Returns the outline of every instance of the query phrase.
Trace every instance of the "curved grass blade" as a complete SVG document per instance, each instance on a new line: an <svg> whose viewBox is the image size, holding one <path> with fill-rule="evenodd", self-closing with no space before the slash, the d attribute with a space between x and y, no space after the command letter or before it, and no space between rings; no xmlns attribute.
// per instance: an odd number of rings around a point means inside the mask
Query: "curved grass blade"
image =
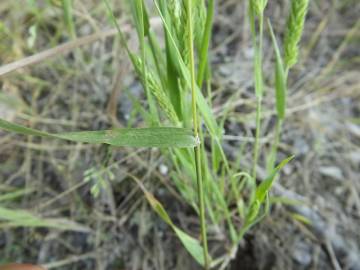
<svg viewBox="0 0 360 270"><path fill-rule="evenodd" d="M271 188L276 178L277 173L288 163L295 157L293 156L290 157L282 161L272 172L258 187L256 191L256 200L257 200L261 203L263 203L268 192Z"/></svg>
<svg viewBox="0 0 360 270"><path fill-rule="evenodd" d="M106 130L94 131L85 131L61 133L50 133L30 128L0 119L0 128L8 131L15 132L20 134L61 139L76 142L95 144L108 144L114 146L145 147L177 147L182 148L189 147L193 147L197 145L197 141L193 135L191 130L182 128L166 127L140 128L130 128Z"/></svg>
<svg viewBox="0 0 360 270"><path fill-rule="evenodd" d="M257 187L255 195L248 209L247 216L246 214L245 222L239 233L239 239L241 239L248 230L264 218L268 214L270 206L269 192L274 182L279 171L289 162L295 157L291 156L281 162L263 182ZM260 211L263 207L264 211Z"/></svg>
<svg viewBox="0 0 360 270"><path fill-rule="evenodd" d="M143 184L141 183L139 179L134 176L129 174L129 175L137 184L143 192L147 200L155 212L159 215L161 219L165 222L173 229L175 233L186 249L192 256L200 265L204 266L205 262L204 257L204 253L203 248L198 240L189 235L177 227L172 221L170 217L161 203L149 192L147 190Z"/></svg>

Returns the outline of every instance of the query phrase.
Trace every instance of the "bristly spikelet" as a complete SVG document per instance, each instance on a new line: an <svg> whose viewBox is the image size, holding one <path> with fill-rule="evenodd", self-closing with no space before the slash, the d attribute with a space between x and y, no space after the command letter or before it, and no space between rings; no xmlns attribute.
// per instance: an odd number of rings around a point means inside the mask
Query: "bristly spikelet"
<svg viewBox="0 0 360 270"><path fill-rule="evenodd" d="M291 9L290 14L287 21L287 29L285 35L284 42L284 46L285 54L284 56L286 68L290 68L296 64L298 60L299 49L298 48L298 43L300 42L302 34L304 28L304 24L308 8L309 0L291 0Z"/></svg>
<svg viewBox="0 0 360 270"><path fill-rule="evenodd" d="M179 49L182 56L183 60L186 65L188 64L189 52L188 43L187 41L189 36L187 24L189 23L187 16L187 2L183 0L168 0L168 10L172 20L176 35ZM196 0L192 2L193 17L192 19L194 26L193 25L194 33L194 40L196 48L199 49L201 45L202 37L205 25L206 19L206 8L205 1L201 0Z"/></svg>
<svg viewBox="0 0 360 270"><path fill-rule="evenodd" d="M198 50L201 48L201 44L203 36L206 20L206 10L205 1L200 0L196 0L194 4L193 20L194 24L194 33L195 45Z"/></svg>
<svg viewBox="0 0 360 270"><path fill-rule="evenodd" d="M177 40L177 45L183 59L186 64L188 63L188 48L187 39L189 34L187 29L187 25L188 21L186 9L186 1L180 0L168 0L167 5L168 11L171 18L175 36Z"/></svg>
<svg viewBox="0 0 360 270"><path fill-rule="evenodd" d="M169 0L168 3L168 10L177 35L182 31L182 24L181 20L183 11L182 6L182 1L178 0Z"/></svg>
<svg viewBox="0 0 360 270"><path fill-rule="evenodd" d="M158 103L169 119L171 121L178 124L179 120L172 104L168 97L162 90L160 84L155 78L154 74L149 70L146 74L146 79L142 72L142 68L141 70L142 64L141 60L137 55L133 54L131 56L135 70L137 74L140 78L143 84L147 81L148 87L153 96L155 97Z"/></svg>

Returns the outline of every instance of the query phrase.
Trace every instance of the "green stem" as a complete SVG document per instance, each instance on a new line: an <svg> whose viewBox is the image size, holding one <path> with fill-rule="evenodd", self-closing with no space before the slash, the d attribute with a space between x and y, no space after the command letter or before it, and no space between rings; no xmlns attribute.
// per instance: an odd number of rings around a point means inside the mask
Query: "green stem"
<svg viewBox="0 0 360 270"><path fill-rule="evenodd" d="M255 70L255 87L257 103L256 106L256 127L255 142L254 149L253 166L252 175L255 181L256 179L256 168L258 163L259 155L259 144L261 128L261 124L262 102L263 88L262 65L262 59L263 37L263 16L262 13L259 17L259 29L260 35L259 40L259 44L256 43L255 30L253 34L253 40L255 47L255 64L254 62ZM255 20L253 23L255 24Z"/></svg>
<svg viewBox="0 0 360 270"><path fill-rule="evenodd" d="M256 181L256 169L259 157L260 136L261 128L261 109L262 100L261 98L257 98L256 115L256 126L255 143L254 148L253 167L252 176Z"/></svg>
<svg viewBox="0 0 360 270"><path fill-rule="evenodd" d="M275 133L274 142L272 146L270 155L267 166L267 172L270 173L275 167L276 160L277 158L278 146L280 141L280 137L282 128L283 119L277 119Z"/></svg>
<svg viewBox="0 0 360 270"><path fill-rule="evenodd" d="M67 27L71 38L74 39L76 38L76 34L74 22L73 13L73 4L72 0L64 0L63 3L63 9L65 21Z"/></svg>
<svg viewBox="0 0 360 270"><path fill-rule="evenodd" d="M274 141L271 151L269 159L267 163L267 172L271 172L274 169L277 157L278 150L278 146L280 142L280 138L282 130L282 126L285 119L286 118L280 118L279 115L276 124L275 134ZM289 67L285 67L285 82L287 85L288 76L290 69Z"/></svg>
<svg viewBox="0 0 360 270"><path fill-rule="evenodd" d="M204 269L207 270L209 269L209 262L207 242L207 234L205 214L205 206L204 191L202 175L201 166L201 150L200 145L196 145L194 149L195 157L195 163L197 183L200 216L201 236L203 244L204 258ZM192 4L193 0L187 0L187 7L188 25L189 37L188 39L190 51L190 59L191 82L192 104L192 111L194 131L194 136L200 140L199 133L199 125L197 113L196 99L196 95L195 91L196 87L195 66L193 36Z"/></svg>

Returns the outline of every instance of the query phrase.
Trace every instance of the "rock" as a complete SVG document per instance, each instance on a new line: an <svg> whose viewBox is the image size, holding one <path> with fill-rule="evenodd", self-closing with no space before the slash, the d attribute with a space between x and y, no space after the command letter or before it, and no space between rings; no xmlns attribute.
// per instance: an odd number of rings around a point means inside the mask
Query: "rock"
<svg viewBox="0 0 360 270"><path fill-rule="evenodd" d="M342 181L344 178L344 176L340 168L333 166L323 166L325 167L320 167L319 170L320 173L325 176L330 177L336 180Z"/></svg>

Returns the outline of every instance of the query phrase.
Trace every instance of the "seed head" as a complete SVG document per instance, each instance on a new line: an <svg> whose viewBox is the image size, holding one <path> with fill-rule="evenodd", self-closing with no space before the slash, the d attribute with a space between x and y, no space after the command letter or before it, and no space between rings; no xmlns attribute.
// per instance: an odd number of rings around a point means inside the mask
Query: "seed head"
<svg viewBox="0 0 360 270"><path fill-rule="evenodd" d="M285 61L286 68L290 68L296 64L298 60L299 49L298 48L298 43L300 42L302 34L304 28L304 24L308 8L309 0L291 0L291 9L290 14L287 21L287 29L285 35L284 41L285 57L284 55Z"/></svg>
<svg viewBox="0 0 360 270"><path fill-rule="evenodd" d="M251 8L255 13L258 16L262 15L264 11L267 4L268 0L250 0L250 4Z"/></svg>

